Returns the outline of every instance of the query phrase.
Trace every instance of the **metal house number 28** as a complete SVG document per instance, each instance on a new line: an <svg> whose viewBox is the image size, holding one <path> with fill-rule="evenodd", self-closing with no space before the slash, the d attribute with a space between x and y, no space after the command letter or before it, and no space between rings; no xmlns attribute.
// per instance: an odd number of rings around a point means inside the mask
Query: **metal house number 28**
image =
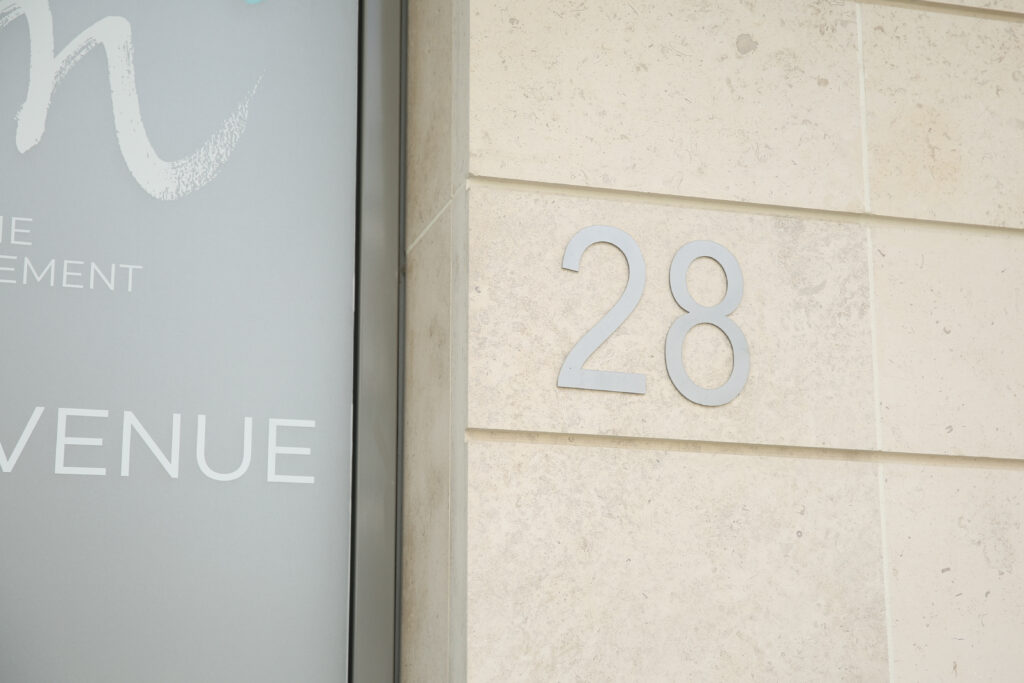
<svg viewBox="0 0 1024 683"><path fill-rule="evenodd" d="M728 317L738 308L743 292L743 277L737 258L723 246L713 241L699 240L687 243L676 252L670 267L670 289L675 301L686 313L678 317L669 328L665 343L666 369L675 387L688 400L704 406L721 406L733 400L745 386L750 371L750 354L746 337L737 324ZM628 269L626 288L618 301L575 345L566 357L558 377L558 387L574 388L642 394L646 393L646 376L636 373L584 369L583 365L594 352L631 314L641 300L646 278L646 266L639 247L630 235L616 227L596 225L581 229L568 243L563 259L562 268L578 272L583 252L595 243L604 242L615 246L626 258ZM683 340L690 330L698 324L712 324L725 334L733 349L733 366L729 379L716 389L702 387L693 382L686 371L682 359ZM721 266L727 278L726 294L715 306L703 306L696 302L687 288L686 275L691 264L700 257L709 257Z"/></svg>

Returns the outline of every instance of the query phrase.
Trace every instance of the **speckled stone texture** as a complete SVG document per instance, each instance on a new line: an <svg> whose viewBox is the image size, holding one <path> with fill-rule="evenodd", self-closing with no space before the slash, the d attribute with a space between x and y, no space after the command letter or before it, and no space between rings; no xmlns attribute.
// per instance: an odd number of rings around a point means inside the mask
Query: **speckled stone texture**
<svg viewBox="0 0 1024 683"><path fill-rule="evenodd" d="M410 5L408 342L403 623L403 681L1015 681L1024 669L1024 351L1024 60L1024 16L1024 0L949 0L945 2L581 0L425 0ZM698 238L719 241L739 258L746 289L733 319L751 345L751 376L739 397L721 408L698 407L679 394L665 371L665 333L684 312L670 294L668 268L678 247ZM627 282L626 260L612 245L596 244L584 253L579 273L560 267L566 244L579 229L596 224L616 226L634 237L646 262L645 290L637 308L587 362L586 368L643 373L648 385L644 396L557 387L558 372L570 349L615 303ZM719 329L703 325L691 331L680 354L691 377L704 387L722 384L732 368L731 349ZM719 266L699 259L688 272L687 285L703 305L718 302L727 284Z"/></svg>
<svg viewBox="0 0 1024 683"><path fill-rule="evenodd" d="M875 213L948 221L1024 228L1024 60L1024 23L871 5L862 5L871 209Z"/></svg>
<svg viewBox="0 0 1024 683"><path fill-rule="evenodd" d="M876 466L869 463L545 445L471 443L469 502L469 681L811 681L883 681L887 670L883 580Z"/></svg>
<svg viewBox="0 0 1024 683"><path fill-rule="evenodd" d="M951 468L885 465L885 471L894 670L893 681L934 682L981 681L1019 681L1024 671L1024 588L1024 470Z"/></svg>
<svg viewBox="0 0 1024 683"><path fill-rule="evenodd" d="M453 185L452 177L453 61L452 0L417 0L409 3L408 38L407 175L406 201L407 244L414 243L451 198Z"/></svg>
<svg viewBox="0 0 1024 683"><path fill-rule="evenodd" d="M402 610L402 680L447 680L448 674L450 540L450 426L452 421L450 372L451 270L449 265L451 246L451 211L445 211L410 255L407 270L407 327L408 331L405 386L406 396L416 397L406 405L404 439Z"/></svg>
<svg viewBox="0 0 1024 683"><path fill-rule="evenodd" d="M881 448L885 450L1007 458L1024 458L1024 269L1024 234L1007 230L908 225L906 227L872 228L878 345Z"/></svg>
<svg viewBox="0 0 1024 683"><path fill-rule="evenodd" d="M866 230L861 225L505 191L474 186L470 192L469 382L469 427L849 448L875 447ZM691 403L678 392L665 370L665 337L674 320L684 314L669 290L669 268L676 249L695 239L715 240L733 252L742 268L745 285L742 302L731 317L747 337L751 355L750 378L740 395L726 407L710 408ZM635 237L646 261L646 289L632 316L589 358L586 368L645 373L648 393L641 395L556 387L559 370L570 349L616 302L627 282L626 262L617 249L604 243L591 246L584 254L579 273L560 268L564 247L578 230L592 224L614 225ZM715 327L703 326L690 334L683 354L690 376L710 387L722 384L733 368L729 342ZM689 279L698 302L716 303L725 287L722 272L711 260L692 268Z"/></svg>
<svg viewBox="0 0 1024 683"><path fill-rule="evenodd" d="M834 1L686 2L635 0L628 2L578 2L574 0L472 0L471 6L470 105L470 170L473 174L670 194L843 210L863 209L855 4Z"/></svg>

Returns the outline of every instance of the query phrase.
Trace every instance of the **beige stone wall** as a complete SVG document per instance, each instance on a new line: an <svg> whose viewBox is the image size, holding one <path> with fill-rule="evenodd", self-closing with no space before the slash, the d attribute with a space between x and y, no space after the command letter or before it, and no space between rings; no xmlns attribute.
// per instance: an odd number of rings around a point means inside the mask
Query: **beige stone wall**
<svg viewBox="0 0 1024 683"><path fill-rule="evenodd" d="M410 0L409 46L408 343L403 592L403 681L541 681L785 680L1012 681L1024 668L1024 245L1024 1L657 0ZM744 298L732 318L749 341L752 368L744 390L732 403L712 409L686 401L665 370L665 334L683 311L669 292L669 263L679 246L696 239L715 240L735 254L743 270ZM633 313L587 362L588 368L645 374L648 389L641 395L558 388L555 381L567 352L619 297L627 279L627 265L615 247L598 243L585 252L579 273L560 267L565 245L579 229L596 224L617 226L637 240L647 268L644 294ZM728 342L717 329L702 325L689 334L681 353L690 376L707 387L723 383L733 364ZM727 287L720 268L701 259L686 278L698 302L715 303Z"/></svg>

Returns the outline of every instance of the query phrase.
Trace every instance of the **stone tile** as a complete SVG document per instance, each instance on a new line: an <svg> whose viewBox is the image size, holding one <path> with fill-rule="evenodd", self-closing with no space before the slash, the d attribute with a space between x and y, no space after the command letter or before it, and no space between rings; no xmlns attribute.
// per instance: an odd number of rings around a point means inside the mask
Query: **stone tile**
<svg viewBox="0 0 1024 683"><path fill-rule="evenodd" d="M453 57L452 0L418 0L409 4L408 30L407 157L407 244L412 244L452 197Z"/></svg>
<svg viewBox="0 0 1024 683"><path fill-rule="evenodd" d="M891 556L889 574L893 638L894 681L1018 681L1024 668L1024 582L1024 469L1005 470L884 465L888 550Z"/></svg>
<svg viewBox="0 0 1024 683"><path fill-rule="evenodd" d="M469 333L469 427L849 448L874 448L874 414L866 230L858 225L502 190L475 184L470 193ZM749 380L740 395L728 405L712 408L691 403L678 392L666 372L665 345L668 328L684 313L669 292L669 266L677 249L691 240L714 240L729 248L739 261L745 282L742 302L731 317L747 338L752 359ZM588 360L585 368L646 374L647 392L643 395L557 387L558 372L571 348L615 304L627 281L626 259L612 246L598 243L586 250L578 274L560 267L565 247L577 230L596 224L616 226L634 237L645 259L647 276L642 299L632 314ZM701 325L688 336L683 355L688 372L698 383L712 387L725 383L733 367L729 343L716 328ZM698 301L713 305L724 292L724 276L714 263L702 259L692 266L688 279Z"/></svg>
<svg viewBox="0 0 1024 683"><path fill-rule="evenodd" d="M910 225L902 227L872 228L878 344L879 396L881 411L880 448L888 450L1024 459L1024 357L1020 342L1024 334L1024 236L1016 231L974 228L949 228Z"/></svg>
<svg viewBox="0 0 1024 683"><path fill-rule="evenodd" d="M876 464L835 461L549 445L470 442L469 497L469 677L474 683L486 681L886 681L887 653Z"/></svg>
<svg viewBox="0 0 1024 683"><path fill-rule="evenodd" d="M451 413L450 354L450 271L451 215L447 210L411 253L407 267L407 292L403 518L402 659L403 680L446 680L448 672L450 512L450 431Z"/></svg>
<svg viewBox="0 0 1024 683"><path fill-rule="evenodd" d="M863 199L855 4L823 0L795 3L790 1L673 3L656 0L588 3L568 0L476 0L471 3L470 168L472 174L660 193L844 210L861 210Z"/></svg>
<svg viewBox="0 0 1024 683"><path fill-rule="evenodd" d="M1024 24L962 15L869 5L862 5L871 209L875 213L957 222L1024 227L1024 167L1019 163L1024 154Z"/></svg>
<svg viewBox="0 0 1024 683"><path fill-rule="evenodd" d="M466 434L468 405L468 341L467 337L468 297L468 198L464 186L455 193L452 214L452 249L451 260L452 282L451 335L451 383L452 387L451 410L451 481L451 572L449 613L451 613L449 681L466 681L466 595L467 479L468 475Z"/></svg>
<svg viewBox="0 0 1024 683"><path fill-rule="evenodd" d="M464 189L464 184L469 172L469 151L468 146L469 132L469 113L470 29L470 10L468 0L452 0L453 30L453 60L454 64L453 79L454 88L453 97L453 128L452 169L453 191Z"/></svg>

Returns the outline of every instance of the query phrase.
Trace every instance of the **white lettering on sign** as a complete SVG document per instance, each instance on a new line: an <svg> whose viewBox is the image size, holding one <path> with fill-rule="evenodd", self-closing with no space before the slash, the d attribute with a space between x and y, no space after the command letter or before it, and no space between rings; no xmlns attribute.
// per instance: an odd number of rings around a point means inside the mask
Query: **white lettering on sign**
<svg viewBox="0 0 1024 683"><path fill-rule="evenodd" d="M268 482L289 483L314 483L314 478L310 476L300 476L279 474L277 470L277 456L282 455L311 455L311 450L306 447L282 446L278 445L278 431L279 427L303 428L310 429L315 427L315 422L311 420L295 420L269 419L268 455Z"/></svg>
<svg viewBox="0 0 1024 683"><path fill-rule="evenodd" d="M163 200L178 199L204 186L215 177L238 143L246 127L249 103L259 85L259 80L217 132L190 156L172 161L163 160L153 148L143 123L136 85L130 24L124 17L110 16L101 19L72 39L59 53L55 51L53 19L48 0L0 0L0 30L23 15L28 23L31 56L27 97L17 115L16 146L22 155L33 148L43 137L54 90L77 62L95 47L101 46L105 53L108 71L116 135L122 156L130 172L141 187L153 197Z"/></svg>
<svg viewBox="0 0 1024 683"><path fill-rule="evenodd" d="M2 443L0 443L0 472L5 473L10 473L13 469L33 432L38 422L44 411L44 407L36 407L29 419L9 457L5 452Z"/></svg>
<svg viewBox="0 0 1024 683"><path fill-rule="evenodd" d="M246 473L251 463L252 455L252 442L253 418L247 416L244 420L243 435L243 452L241 464L233 471L225 474L214 471L208 463L206 456L206 415L199 414L197 418L197 432L196 455L199 468L204 475L213 480L223 482L236 480Z"/></svg>
<svg viewBox="0 0 1024 683"><path fill-rule="evenodd" d="M101 427L94 421L109 419L110 411L103 409L62 408L57 408L54 465L54 474L89 476L106 476L107 470L96 462L104 453L93 450L85 453L84 448L103 448L103 438L83 434L94 433ZM140 441L148 452L172 479L178 479L180 472L182 415L173 413L170 420L171 431L169 448L159 445L133 411L125 410L122 415L120 453L120 476L131 476L131 460L138 450L132 448ZM269 418L267 422L267 481L271 483L315 484L315 476L281 473L281 456L312 456L313 450L306 446L285 445L281 443L281 429L316 429L316 420ZM207 415L199 414L196 419L196 459L199 471L209 479L220 482L236 481L249 470L252 458L253 417L245 417L243 421L243 443L241 464L232 472L220 473L212 469L207 459L206 448ZM0 474L11 474L32 438L46 409L39 405L33 410L9 455L0 439ZM89 427L86 418L94 420ZM72 465L67 461L73 458L76 464Z"/></svg>
<svg viewBox="0 0 1024 683"><path fill-rule="evenodd" d="M53 288L119 291L134 292L136 271L144 270L141 265L110 263L100 263L84 260L31 257L27 255L0 253L0 285L41 285ZM33 231L18 224L34 222L32 218L12 217L5 223L4 217L0 215L0 249L5 243L19 247L31 247L33 243L25 238Z"/></svg>
<svg viewBox="0 0 1024 683"><path fill-rule="evenodd" d="M11 216L5 225L4 216L0 215L0 246L6 242L14 246L32 246L31 242L18 239L22 235L30 235L31 229L27 227L20 227L20 224L34 222L31 218Z"/></svg>
<svg viewBox="0 0 1024 683"><path fill-rule="evenodd" d="M106 418L109 413L105 410L58 408L55 465L55 474L96 475L102 476L106 474L106 469L102 467L69 466L65 464L68 446L92 446L97 447L103 445L103 439L92 437L71 437L67 435L69 417L96 418Z"/></svg>
<svg viewBox="0 0 1024 683"><path fill-rule="evenodd" d="M156 458L171 478L177 479L179 474L181 430L181 415L176 413L172 415L172 423L170 457L168 458L139 421L133 412L125 410L124 415L122 436L121 477L128 477L130 473L130 462L132 438L132 433L136 432L150 451Z"/></svg>

